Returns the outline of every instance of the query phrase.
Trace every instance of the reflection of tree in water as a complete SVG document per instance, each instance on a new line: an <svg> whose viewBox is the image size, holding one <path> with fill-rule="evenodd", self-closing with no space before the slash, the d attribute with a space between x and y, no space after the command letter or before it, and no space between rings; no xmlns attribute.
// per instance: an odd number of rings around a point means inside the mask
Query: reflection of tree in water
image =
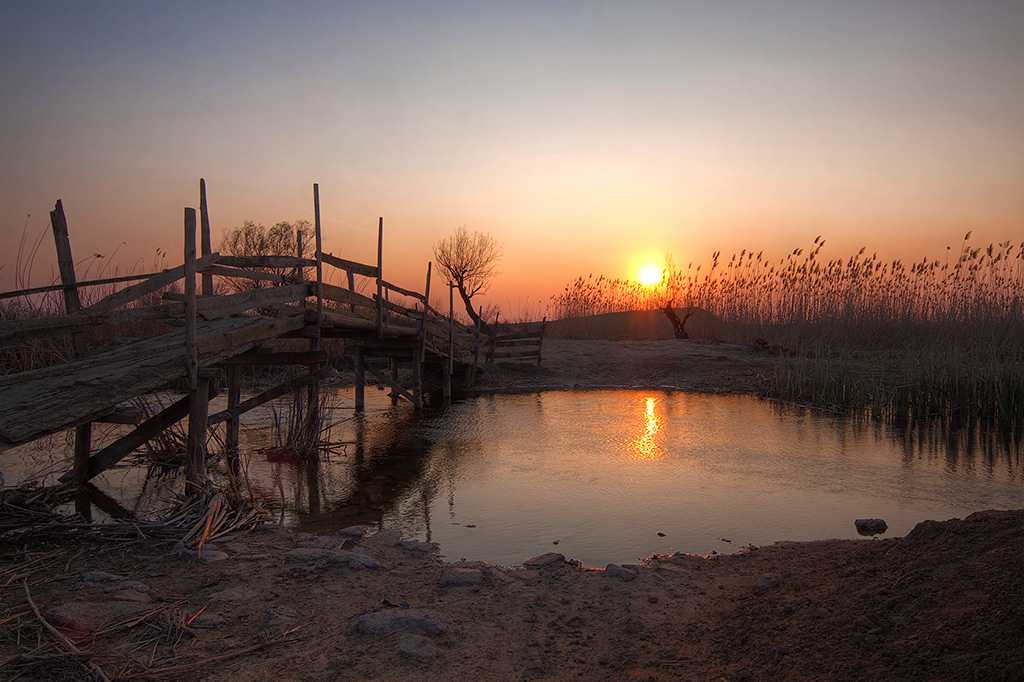
<svg viewBox="0 0 1024 682"><path fill-rule="evenodd" d="M773 403L776 413L780 416L800 416L813 415L819 419L827 419L841 445L845 446L851 439L862 440L869 436L875 440L888 440L896 444L902 452L904 465L910 466L919 461L934 462L944 458L947 470L971 469L979 463L989 472L998 466L1004 467L1009 478L1024 480L1024 421L1019 421L1008 428L1000 428L979 419L962 419L956 414L916 418L906 411L887 418L869 414L847 413L826 413L809 408Z"/></svg>

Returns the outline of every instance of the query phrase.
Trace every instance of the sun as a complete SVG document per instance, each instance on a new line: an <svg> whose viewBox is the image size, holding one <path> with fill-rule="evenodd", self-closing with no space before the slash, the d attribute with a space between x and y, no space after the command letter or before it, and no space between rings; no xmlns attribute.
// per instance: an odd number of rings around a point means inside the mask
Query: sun
<svg viewBox="0 0 1024 682"><path fill-rule="evenodd" d="M662 279L662 268L656 264L649 263L642 266L638 272L637 279L643 286L654 286L660 283Z"/></svg>

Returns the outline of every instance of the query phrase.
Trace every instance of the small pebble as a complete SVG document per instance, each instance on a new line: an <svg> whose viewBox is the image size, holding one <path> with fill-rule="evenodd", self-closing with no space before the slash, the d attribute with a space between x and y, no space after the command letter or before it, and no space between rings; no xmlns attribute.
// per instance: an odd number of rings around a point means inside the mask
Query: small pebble
<svg viewBox="0 0 1024 682"><path fill-rule="evenodd" d="M663 532L658 531L657 534L660 537L664 537L667 535Z"/></svg>

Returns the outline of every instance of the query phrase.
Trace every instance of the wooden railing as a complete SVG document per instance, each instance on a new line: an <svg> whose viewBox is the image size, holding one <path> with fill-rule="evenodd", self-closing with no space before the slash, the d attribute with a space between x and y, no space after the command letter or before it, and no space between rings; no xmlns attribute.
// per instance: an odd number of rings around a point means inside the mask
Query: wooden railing
<svg viewBox="0 0 1024 682"><path fill-rule="evenodd" d="M540 324L538 329L529 331L500 334L495 334L489 337L488 343L487 362L491 363L498 361L510 361L514 362L533 361L540 365L542 361L543 342L546 325L546 316Z"/></svg>

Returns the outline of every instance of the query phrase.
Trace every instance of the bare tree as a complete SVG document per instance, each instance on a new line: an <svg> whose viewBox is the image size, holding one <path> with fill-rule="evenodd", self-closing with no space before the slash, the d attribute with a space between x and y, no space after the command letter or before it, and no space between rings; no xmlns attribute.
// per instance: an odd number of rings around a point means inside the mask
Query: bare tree
<svg viewBox="0 0 1024 682"><path fill-rule="evenodd" d="M479 294L485 293L495 273L495 268L501 256L500 246L492 236L476 231L470 232L464 228L458 228L453 234L443 239L434 246L434 258L445 274L449 283L457 288L468 315L475 322L486 328L486 324L480 317L473 303L473 297Z"/></svg>
<svg viewBox="0 0 1024 682"><path fill-rule="evenodd" d="M296 234L301 231L304 236L304 247L307 258L315 247L312 243L312 230L308 221L300 219L294 223L280 222L270 227L247 220L240 226L229 230L221 241L220 254L236 256L268 256L275 255L294 256L296 252ZM270 285L266 281L242 279L227 279L227 286L237 292ZM255 269L286 277L293 275L293 268L272 268L268 267Z"/></svg>

